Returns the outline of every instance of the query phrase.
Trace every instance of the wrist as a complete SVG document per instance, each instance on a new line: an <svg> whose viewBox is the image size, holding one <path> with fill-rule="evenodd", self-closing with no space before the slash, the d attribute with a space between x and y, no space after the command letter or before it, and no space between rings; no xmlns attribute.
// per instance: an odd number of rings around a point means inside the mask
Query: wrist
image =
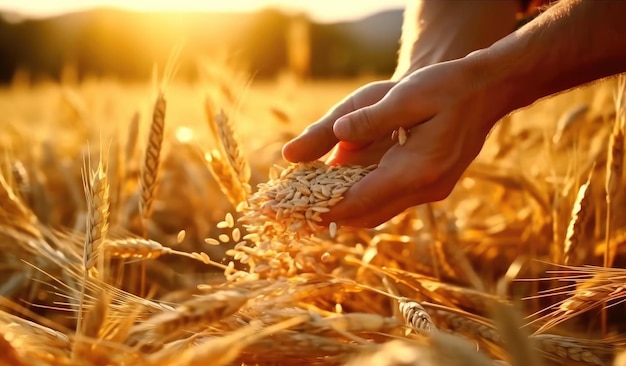
<svg viewBox="0 0 626 366"><path fill-rule="evenodd" d="M483 49L471 53L458 61L462 66L469 77L469 82L474 94L478 97L475 113L481 113L482 129L487 132L492 129L496 122L513 111L531 103L530 98L523 95L524 89L519 83L517 73L522 69L515 69L511 63L501 61L488 49Z"/></svg>

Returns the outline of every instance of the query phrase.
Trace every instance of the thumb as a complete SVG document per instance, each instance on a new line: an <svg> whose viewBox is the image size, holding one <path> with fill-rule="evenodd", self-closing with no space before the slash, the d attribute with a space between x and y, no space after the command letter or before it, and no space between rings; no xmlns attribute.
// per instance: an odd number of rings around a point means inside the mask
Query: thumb
<svg viewBox="0 0 626 366"><path fill-rule="evenodd" d="M334 122L333 129L334 134L340 141L348 141L358 143L363 143L377 140L386 135L390 135L392 131L400 127L409 128L431 117L422 111L420 105L410 102L408 95L404 95L404 91L394 87L385 97L375 104L361 108L343 116Z"/></svg>

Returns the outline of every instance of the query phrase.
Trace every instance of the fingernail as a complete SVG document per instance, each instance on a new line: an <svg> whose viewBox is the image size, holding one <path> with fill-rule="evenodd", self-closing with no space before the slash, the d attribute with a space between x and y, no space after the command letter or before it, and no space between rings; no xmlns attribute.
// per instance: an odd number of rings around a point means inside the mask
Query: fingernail
<svg viewBox="0 0 626 366"><path fill-rule="evenodd" d="M348 116L344 116L335 121L335 122L333 126L333 131L336 137L341 140L345 140L349 138L351 131L350 120Z"/></svg>

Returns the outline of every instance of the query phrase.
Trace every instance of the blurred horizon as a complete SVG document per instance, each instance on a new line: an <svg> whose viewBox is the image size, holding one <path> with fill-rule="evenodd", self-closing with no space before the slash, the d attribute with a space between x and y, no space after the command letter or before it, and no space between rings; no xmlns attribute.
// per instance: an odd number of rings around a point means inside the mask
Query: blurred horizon
<svg viewBox="0 0 626 366"><path fill-rule="evenodd" d="M201 63L208 60L218 60L240 68L256 80L276 78L287 73L301 79L349 78L364 75L390 76L395 67L402 22L403 7L382 10L361 18L327 23L314 20L307 14L268 6L251 12L209 12L187 11L167 12L161 11L139 12L109 7L64 14L52 17L24 19L16 22L8 13L0 17L0 83L12 82L16 78L35 82L39 80L60 80L67 76L78 81L91 77L111 77L122 80L145 80L150 77L154 64L162 70L175 47L183 45L177 78L190 81L202 77Z"/></svg>
<svg viewBox="0 0 626 366"><path fill-rule="evenodd" d="M331 0L304 1L284 0L240 0L227 2L215 1L179 0L163 0L156 2L148 0L135 0L131 2L123 0L28 0L17 2L10 0L0 0L0 14L15 22L31 19L42 19L82 12L109 9L128 11L139 13L162 12L244 13L254 12L269 8L275 9L288 14L302 14L314 22L327 23L331 22L352 21L372 15L376 13L393 9L404 8L408 0L391 0L384 2L373 0L361 0L357 2L339 2Z"/></svg>

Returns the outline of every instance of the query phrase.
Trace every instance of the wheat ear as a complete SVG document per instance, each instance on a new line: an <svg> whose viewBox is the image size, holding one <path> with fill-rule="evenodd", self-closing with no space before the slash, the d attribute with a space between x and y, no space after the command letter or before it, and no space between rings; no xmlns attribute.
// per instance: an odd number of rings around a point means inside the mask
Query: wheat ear
<svg viewBox="0 0 626 366"><path fill-rule="evenodd" d="M82 173L84 190L87 203L87 212L86 233L84 247L83 261L84 269L88 271L95 267L97 258L102 258L102 254L103 244L107 234L109 225L109 186L107 176L106 168L103 164L101 156L100 160L96 169L92 171L91 162L85 162ZM103 263L98 263L98 270L102 271Z"/></svg>
<svg viewBox="0 0 626 366"><path fill-rule="evenodd" d="M82 172L83 184L87 205L86 233L84 245L83 257L84 275L80 299L78 318L76 332L79 339L82 335L82 325L84 306L86 284L89 272L99 273L104 278L103 244L108 232L109 204L109 187L107 178L106 169L102 161L102 154L100 153L97 169L93 170L89 159L84 160L83 168ZM72 357L76 357L79 350L80 341L76 341L72 350ZM95 269L97 264L97 271L91 271Z"/></svg>
<svg viewBox="0 0 626 366"><path fill-rule="evenodd" d="M219 144L219 154L224 157L240 184L242 191L239 195L243 195L245 200L251 191L249 183L251 174L251 170L248 161L244 155L241 147L242 145L238 138L231 122L229 118L223 110L214 115L213 109L209 100L206 100L206 112L210 130L214 138ZM234 204L235 208L240 202Z"/></svg>
<svg viewBox="0 0 626 366"><path fill-rule="evenodd" d="M140 178L140 198L139 207L144 227L144 234L147 234L147 223L152 213L152 208L156 189L158 182L158 176L160 161L160 156L164 134L166 107L166 102L163 92L159 92L153 110L153 116L148 139L144 160L141 171Z"/></svg>
<svg viewBox="0 0 626 366"><path fill-rule="evenodd" d="M592 167L586 182L580 186L576 199L573 206L566 234L563 252L564 254L564 264L577 264L572 262L575 258L575 253L581 242L585 233L584 232L584 226L588 219L592 210L591 191L591 181L594 168Z"/></svg>
<svg viewBox="0 0 626 366"><path fill-rule="evenodd" d="M422 306L422 305L414 301L407 299L401 299L398 303L400 311L407 325L417 333L425 335L438 331L430 316Z"/></svg>

